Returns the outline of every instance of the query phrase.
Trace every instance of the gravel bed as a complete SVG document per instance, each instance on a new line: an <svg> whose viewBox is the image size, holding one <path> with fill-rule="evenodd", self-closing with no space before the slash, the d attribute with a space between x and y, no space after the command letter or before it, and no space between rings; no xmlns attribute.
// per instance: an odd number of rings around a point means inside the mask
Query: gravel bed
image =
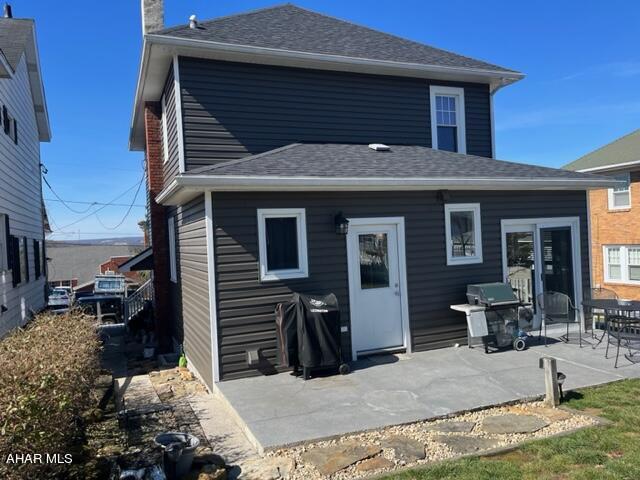
<svg viewBox="0 0 640 480"><path fill-rule="evenodd" d="M414 466L454 458L461 456L450 449L446 445L435 440L436 436L452 436L483 437L497 442L495 448L517 445L527 440L542 438L594 425L598 422L589 416L568 413L567 418L561 419L552 413L550 417L544 414L550 411L544 407L541 401L521 404L490 408L479 411L467 413L441 420L418 422L406 425L394 426L364 433L346 435L336 439L306 444L295 447L282 449L267 453L268 457L287 457L295 459L296 467L288 478L292 480L318 480L322 479L347 480L362 478L375 474L391 471L408 466ZM321 475L314 466L304 464L301 455L311 449L341 444L345 442L354 441L363 445L381 445L383 439L396 435L406 436L425 444L426 459L411 463L397 460L392 449L384 448L380 455L394 462L395 466L387 469L382 469L372 472L360 472L357 463L328 477ZM482 421L485 417L507 413L537 415L549 421L549 425L535 432L526 434L488 434L481 430ZM428 430L424 427L453 421L466 421L477 422L471 433L445 433ZM563 410L555 410L561 414Z"/></svg>

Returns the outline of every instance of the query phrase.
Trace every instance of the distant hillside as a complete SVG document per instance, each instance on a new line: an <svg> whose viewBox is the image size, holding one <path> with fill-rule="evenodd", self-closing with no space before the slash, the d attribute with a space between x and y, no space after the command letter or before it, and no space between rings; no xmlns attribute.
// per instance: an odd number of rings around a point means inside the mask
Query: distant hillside
<svg viewBox="0 0 640 480"><path fill-rule="evenodd" d="M75 240L67 240L63 241L53 240L47 240L46 243L50 245L63 244L95 245L137 245L142 246L144 241L143 237L116 237L114 238L93 239Z"/></svg>

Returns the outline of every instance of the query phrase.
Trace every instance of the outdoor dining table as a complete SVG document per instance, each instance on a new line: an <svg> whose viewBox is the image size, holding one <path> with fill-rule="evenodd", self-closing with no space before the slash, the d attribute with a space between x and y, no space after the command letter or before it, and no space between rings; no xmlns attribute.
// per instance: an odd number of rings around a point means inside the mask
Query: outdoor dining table
<svg viewBox="0 0 640 480"><path fill-rule="evenodd" d="M610 299L587 299L582 301L583 307L593 309L605 311L605 324L606 324L608 316L613 315L626 316L634 320L636 320L640 328L640 301L632 300ZM602 335L597 344L592 347L594 348L602 342L606 334L607 327L605 325L605 330Z"/></svg>

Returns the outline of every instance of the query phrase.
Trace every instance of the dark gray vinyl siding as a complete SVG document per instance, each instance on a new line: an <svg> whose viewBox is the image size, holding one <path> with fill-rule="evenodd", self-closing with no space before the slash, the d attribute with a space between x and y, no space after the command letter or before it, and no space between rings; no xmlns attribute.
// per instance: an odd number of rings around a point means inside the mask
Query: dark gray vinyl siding
<svg viewBox="0 0 640 480"><path fill-rule="evenodd" d="M381 143L431 146L429 84L456 86L465 88L467 153L492 157L489 89L487 85L433 81L426 80L226 62L180 57L180 75L183 115L186 170L271 150L294 142Z"/></svg>
<svg viewBox="0 0 640 480"><path fill-rule="evenodd" d="M478 265L446 266L444 222L444 205L436 199L436 192L308 193L273 194L269 193L214 193L214 214L216 245L216 271L218 286L218 315L222 380L275 371L276 340L273 313L276 303L287 300L292 292L321 293L335 292L340 303L343 326L349 324L349 310L346 245L345 238L335 234L333 217L340 210L348 217L381 217L401 216L405 219L408 290L411 335L413 348L418 351L466 342L466 325L463 315L449 310L451 304L464 302L467 283L500 281L502 277L501 236L500 219L572 216L579 216L581 225L583 289L589 287L588 244L585 192L451 192L451 203L481 203L484 263ZM260 283L258 279L257 208L306 208L306 215L310 277L304 279ZM265 359L257 369L247 368L245 361L245 351L254 348L261 348ZM350 334L343 335L343 349L350 357Z"/></svg>
<svg viewBox="0 0 640 480"><path fill-rule="evenodd" d="M172 211L169 215L175 215L177 272L177 283L170 282L174 319L172 323L172 333L177 341L183 344L186 355L195 368L202 376L208 387L212 388L212 373L211 342L207 249L204 197L201 196Z"/></svg>
<svg viewBox="0 0 640 480"><path fill-rule="evenodd" d="M167 185L179 171L179 145L177 124L176 111L176 105L173 68L171 68L168 75L163 94L165 99L167 132L168 158L164 163L164 184ZM164 142L164 135L162 137Z"/></svg>

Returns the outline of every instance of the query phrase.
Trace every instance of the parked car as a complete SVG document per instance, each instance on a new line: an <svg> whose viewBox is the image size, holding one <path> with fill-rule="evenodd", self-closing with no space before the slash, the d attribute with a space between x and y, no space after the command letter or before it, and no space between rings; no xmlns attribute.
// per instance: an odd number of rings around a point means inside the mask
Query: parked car
<svg viewBox="0 0 640 480"><path fill-rule="evenodd" d="M69 291L63 288L54 288L49 295L48 304L48 308L52 310L59 311L63 310L66 311L70 306L71 301Z"/></svg>
<svg viewBox="0 0 640 480"><path fill-rule="evenodd" d="M116 295L92 295L81 297L76 299L76 305L84 312L97 318L99 322L103 323L108 320L114 323L120 323L122 320L123 297Z"/></svg>

